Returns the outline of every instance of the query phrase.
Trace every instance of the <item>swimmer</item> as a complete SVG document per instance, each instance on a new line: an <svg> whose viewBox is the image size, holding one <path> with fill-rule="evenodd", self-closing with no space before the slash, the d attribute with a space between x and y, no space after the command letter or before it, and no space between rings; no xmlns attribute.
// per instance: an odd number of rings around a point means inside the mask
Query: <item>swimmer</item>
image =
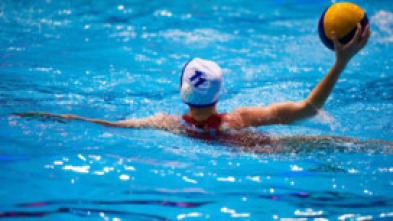
<svg viewBox="0 0 393 221"><path fill-rule="evenodd" d="M370 36L370 28L368 24L363 32L359 23L355 36L349 43L343 45L338 41L336 33L332 32L336 59L332 68L305 99L300 101L291 101L271 104L265 107L239 107L228 113L217 113L217 104L223 83L222 70L215 62L196 58L186 63L182 71L179 88L182 101L189 106L187 114L181 115L158 114L140 119L124 120L115 122L97 119L93 119L67 114L55 114L39 112L34 112L19 114L19 116L40 115L40 116L59 117L69 120L80 120L100 124L111 127L140 128L153 128L167 130L192 137L215 141L233 146L241 146L242 150L254 152L283 152L283 144L308 142L312 139L331 141L336 139L329 137L323 137L297 136L272 138L260 133L254 133L242 130L246 128L277 124L289 124L295 121L314 116L323 106L339 77L352 57L356 55L367 43ZM356 143L361 141L352 140Z"/></svg>

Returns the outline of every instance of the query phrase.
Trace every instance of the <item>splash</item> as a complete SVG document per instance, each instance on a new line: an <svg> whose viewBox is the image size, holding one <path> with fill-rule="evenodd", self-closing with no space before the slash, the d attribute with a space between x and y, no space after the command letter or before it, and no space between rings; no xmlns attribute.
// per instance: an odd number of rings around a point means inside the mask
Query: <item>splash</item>
<svg viewBox="0 0 393 221"><path fill-rule="evenodd" d="M371 21L377 26L378 30L376 33L377 37L375 37L376 41L382 43L392 43L393 41L393 13L383 10L379 10L375 15L371 17Z"/></svg>

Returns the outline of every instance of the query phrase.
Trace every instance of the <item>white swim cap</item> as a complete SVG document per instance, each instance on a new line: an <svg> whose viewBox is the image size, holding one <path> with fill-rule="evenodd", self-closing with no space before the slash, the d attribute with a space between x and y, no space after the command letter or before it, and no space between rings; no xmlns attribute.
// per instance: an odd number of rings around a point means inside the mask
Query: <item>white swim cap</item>
<svg viewBox="0 0 393 221"><path fill-rule="evenodd" d="M181 76L180 91L183 102L193 107L207 107L215 104L218 100L219 94L223 84L222 71L220 67L214 62L198 58L194 58L185 64Z"/></svg>

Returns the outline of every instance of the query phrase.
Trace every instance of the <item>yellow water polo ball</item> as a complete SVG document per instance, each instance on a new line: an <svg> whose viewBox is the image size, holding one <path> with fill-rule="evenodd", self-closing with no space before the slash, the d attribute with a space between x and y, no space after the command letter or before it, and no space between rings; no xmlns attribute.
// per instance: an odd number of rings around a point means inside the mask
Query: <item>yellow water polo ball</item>
<svg viewBox="0 0 393 221"><path fill-rule="evenodd" d="M334 44L332 40L332 31L335 32L340 42L344 44L349 42L353 37L355 33L357 28L357 24L360 23L363 29L369 22L367 16L363 9L355 4L347 2L339 2L341 3L336 3L327 8L322 14L319 20L318 24L318 28L319 36L322 41L328 49L334 50Z"/></svg>

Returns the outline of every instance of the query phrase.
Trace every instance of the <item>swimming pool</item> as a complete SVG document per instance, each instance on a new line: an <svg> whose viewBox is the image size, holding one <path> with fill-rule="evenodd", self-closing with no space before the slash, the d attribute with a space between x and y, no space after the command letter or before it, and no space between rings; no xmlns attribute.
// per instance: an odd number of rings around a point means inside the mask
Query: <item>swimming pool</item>
<svg viewBox="0 0 393 221"><path fill-rule="evenodd" d="M320 13L332 2L307 0L243 1L97 1L24 1L2 0L0 4L0 181L0 218L16 218L50 220L220 220L345 220L393 220L393 163L391 154L376 153L371 149L364 152L348 151L335 151L335 147L301 151L297 154L251 154L157 130L136 130L109 128L78 121L64 122L41 119L17 118L12 112L43 111L58 113L70 113L87 117L117 120L149 116L157 112L183 113L187 108L180 100L178 89L180 70L189 58L198 57L214 60L225 69L225 89L220 101L219 112L227 112L238 106L262 106L279 101L303 99L333 64L333 53L324 47L318 38L317 23ZM363 140L378 139L393 141L393 80L392 76L393 48L393 5L386 1L354 1L365 9L370 19L373 34L366 48L354 58L340 78L322 113L316 117L290 126L270 126L257 129L275 136L295 134L348 136Z"/></svg>

